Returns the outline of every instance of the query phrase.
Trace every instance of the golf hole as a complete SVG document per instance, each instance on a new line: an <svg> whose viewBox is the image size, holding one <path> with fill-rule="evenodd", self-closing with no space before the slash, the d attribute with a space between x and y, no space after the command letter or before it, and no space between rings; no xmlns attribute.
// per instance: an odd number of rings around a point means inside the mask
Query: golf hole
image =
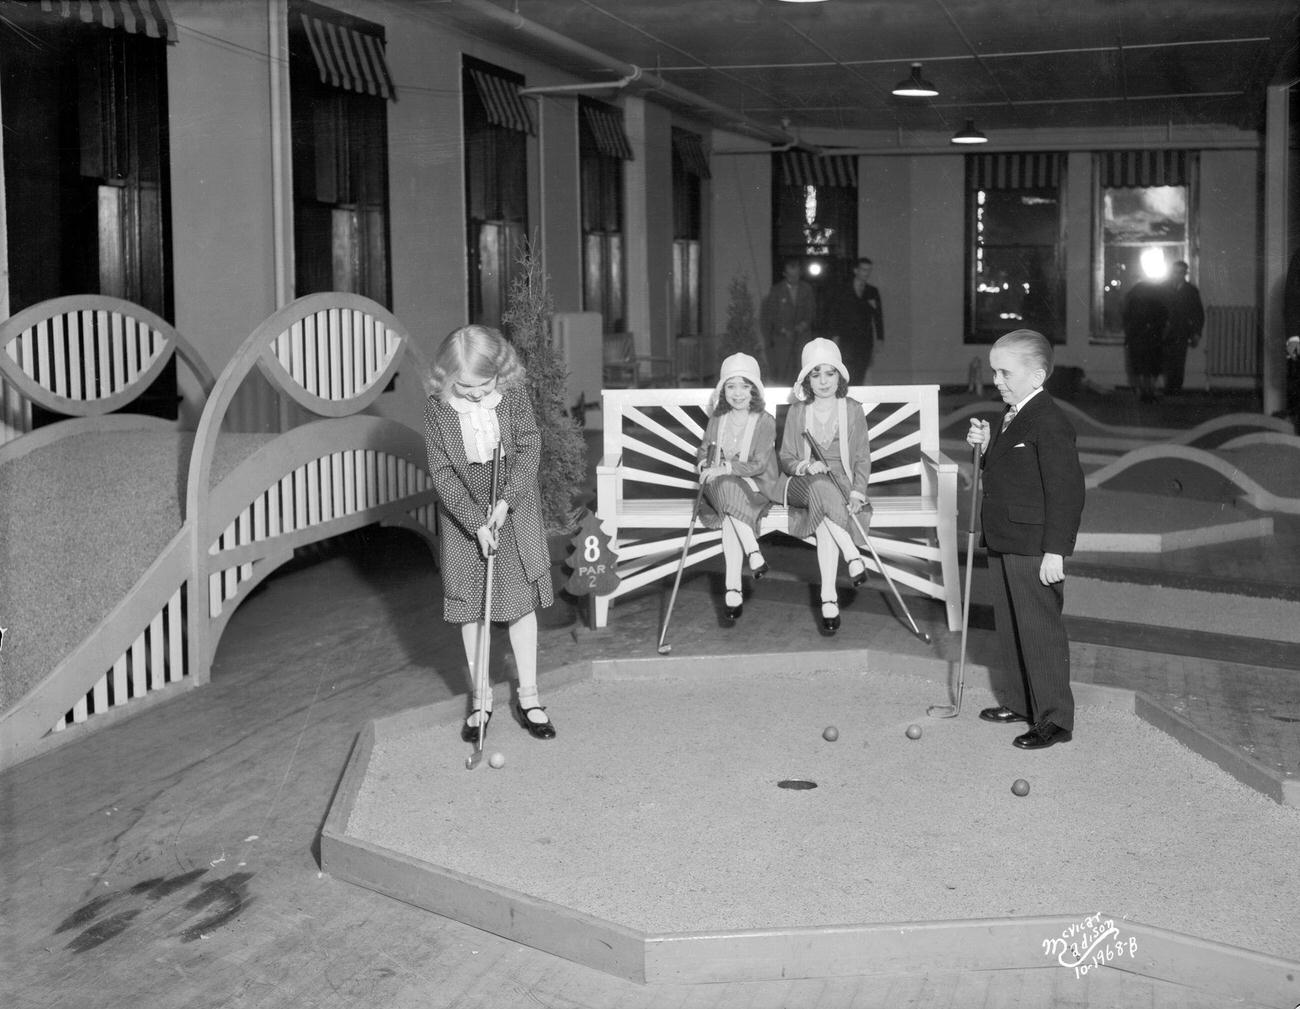
<svg viewBox="0 0 1300 1009"><path fill-rule="evenodd" d="M782 789L799 790L809 790L817 787L817 783L813 781L804 779L787 779L778 781L777 786Z"/></svg>

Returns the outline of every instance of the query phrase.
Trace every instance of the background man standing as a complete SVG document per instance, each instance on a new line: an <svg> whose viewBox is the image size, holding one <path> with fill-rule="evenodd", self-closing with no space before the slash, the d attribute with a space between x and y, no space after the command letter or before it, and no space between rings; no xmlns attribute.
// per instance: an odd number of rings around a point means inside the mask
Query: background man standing
<svg viewBox="0 0 1300 1009"><path fill-rule="evenodd" d="M1150 280L1140 280L1127 292L1123 307L1123 323L1129 370L1132 374L1134 387L1141 402L1154 402L1156 398L1156 384L1162 369L1162 338L1167 328L1168 306L1159 287Z"/></svg>
<svg viewBox="0 0 1300 1009"><path fill-rule="evenodd" d="M1286 366L1286 407L1283 415L1289 415L1293 422L1296 434L1300 436L1300 249L1296 249L1290 260L1284 284L1283 308Z"/></svg>
<svg viewBox="0 0 1300 1009"><path fill-rule="evenodd" d="M877 287L869 283L873 267L872 259L863 257L857 260L851 283L843 289L833 305L830 326L838 341L845 365L849 372L851 384L865 382L865 374L872 362L875 341L883 341L883 317L880 293Z"/></svg>
<svg viewBox="0 0 1300 1009"><path fill-rule="evenodd" d="M1167 320L1162 346L1162 369L1164 376L1164 390L1166 394L1178 394L1183 386L1187 349L1198 345L1205 320L1205 314L1198 288L1187 280L1189 267L1185 261L1177 261L1173 265L1166 288Z"/></svg>
<svg viewBox="0 0 1300 1009"><path fill-rule="evenodd" d="M783 278L774 285L762 304L761 321L769 366L773 374L782 381L792 381L799 369L799 357L802 347L810 338L815 309L815 295L810 284L800 278L801 267L798 259L787 259L783 267Z"/></svg>

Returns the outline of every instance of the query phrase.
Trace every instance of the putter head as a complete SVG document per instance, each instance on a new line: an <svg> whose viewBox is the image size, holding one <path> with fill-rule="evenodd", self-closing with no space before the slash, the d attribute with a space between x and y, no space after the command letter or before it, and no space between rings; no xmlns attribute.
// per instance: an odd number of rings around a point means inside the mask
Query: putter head
<svg viewBox="0 0 1300 1009"><path fill-rule="evenodd" d="M936 718L952 718L957 716L958 710L955 705L931 705L927 710L927 715Z"/></svg>
<svg viewBox="0 0 1300 1009"><path fill-rule="evenodd" d="M660 644L657 649L659 655L667 655L671 653L672 647L670 644Z"/></svg>
<svg viewBox="0 0 1300 1009"><path fill-rule="evenodd" d="M476 749L471 756L467 757L465 763L466 770L473 770L482 762L483 752L481 749Z"/></svg>

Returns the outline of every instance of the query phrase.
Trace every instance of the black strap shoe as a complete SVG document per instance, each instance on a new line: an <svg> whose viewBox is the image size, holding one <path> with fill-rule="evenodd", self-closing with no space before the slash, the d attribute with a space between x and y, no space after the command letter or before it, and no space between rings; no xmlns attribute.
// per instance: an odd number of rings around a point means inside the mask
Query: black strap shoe
<svg viewBox="0 0 1300 1009"><path fill-rule="evenodd" d="M754 551L748 555L748 561L751 575L756 581L762 578L769 570L769 565L760 551ZM755 557L758 561L757 566L755 563Z"/></svg>
<svg viewBox="0 0 1300 1009"><path fill-rule="evenodd" d="M868 570L865 560L860 557L849 562L848 567L851 580L851 585L856 588L867 581L868 577ZM853 575L852 570L855 564L860 564L861 568L857 575Z"/></svg>
<svg viewBox="0 0 1300 1009"><path fill-rule="evenodd" d="M1028 718L1004 706L984 708L979 713L979 717L983 720L998 723L1028 722Z"/></svg>
<svg viewBox="0 0 1300 1009"><path fill-rule="evenodd" d="M556 731L548 716L547 721L535 722L528 717L528 713L534 711L545 712L545 707L535 706L525 709L517 700L514 705L514 713L521 726L525 728L535 739L551 739L556 737Z"/></svg>
<svg viewBox="0 0 1300 1009"><path fill-rule="evenodd" d="M825 601L821 605L821 624L824 631L829 634L833 634L841 627L841 619L837 602Z"/></svg>
<svg viewBox="0 0 1300 1009"><path fill-rule="evenodd" d="M475 713L481 713L478 708L467 717L461 729L461 736L463 741L468 742L476 742L478 738L478 726L469 722ZM482 722L485 731L491 719L492 714L492 710L487 710Z"/></svg>
<svg viewBox="0 0 1300 1009"><path fill-rule="evenodd" d="M739 618L743 612L743 596L740 591L732 590L727 590L724 597L725 607L725 613L728 620L733 622Z"/></svg>

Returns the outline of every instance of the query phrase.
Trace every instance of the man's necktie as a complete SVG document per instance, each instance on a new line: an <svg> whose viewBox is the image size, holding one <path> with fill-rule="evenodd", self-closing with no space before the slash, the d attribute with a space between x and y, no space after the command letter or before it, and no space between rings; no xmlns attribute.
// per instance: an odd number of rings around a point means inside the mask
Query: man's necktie
<svg viewBox="0 0 1300 1009"><path fill-rule="evenodd" d="M1000 432L1004 432L1016 415L1018 407L1012 406L1004 415L1001 425Z"/></svg>

